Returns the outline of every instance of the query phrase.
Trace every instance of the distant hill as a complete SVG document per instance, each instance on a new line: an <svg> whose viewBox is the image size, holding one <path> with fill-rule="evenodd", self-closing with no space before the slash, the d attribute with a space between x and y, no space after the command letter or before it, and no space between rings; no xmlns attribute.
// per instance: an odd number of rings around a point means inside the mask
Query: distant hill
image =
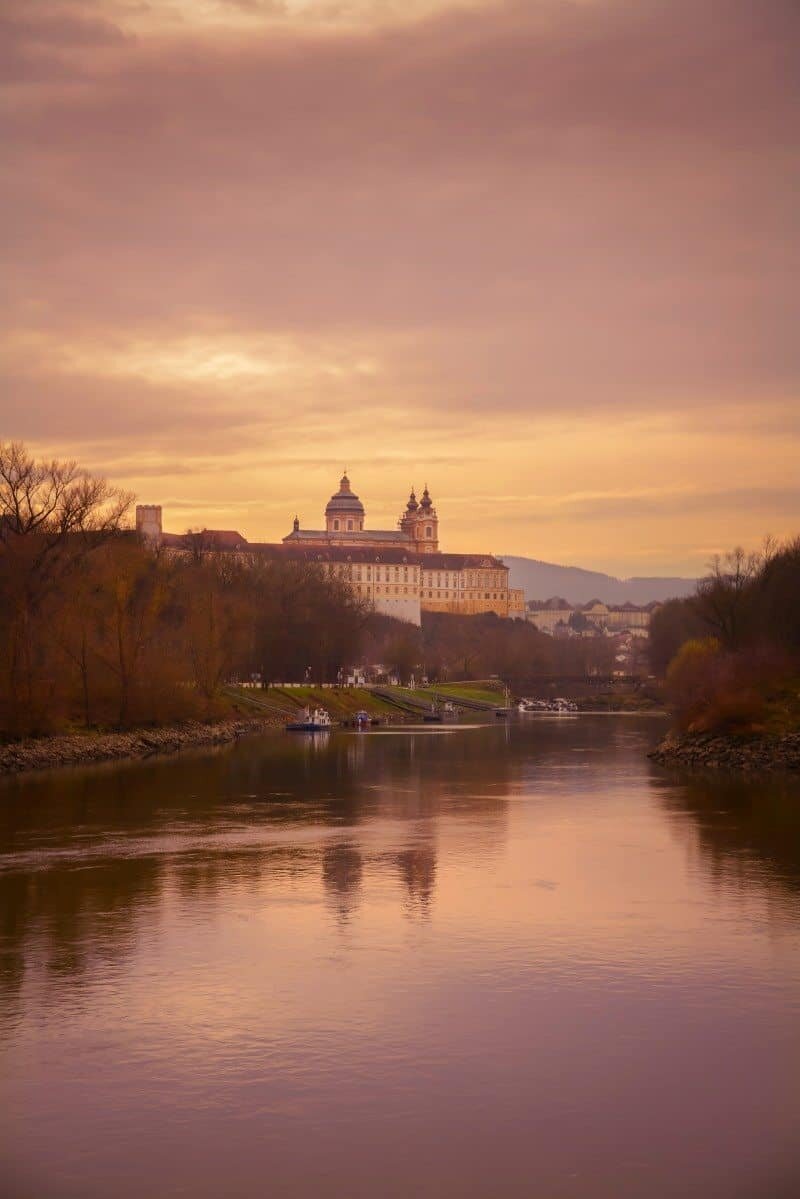
<svg viewBox="0 0 800 1199"><path fill-rule="evenodd" d="M546 599L553 596L562 597L573 604L582 604L597 599L610 604L621 604L627 601L639 605L688 595L693 592L697 580L690 578L650 577L637 577L621 579L598 572L572 567L560 566L528 558L500 555L510 569L510 587L523 588L527 599Z"/></svg>

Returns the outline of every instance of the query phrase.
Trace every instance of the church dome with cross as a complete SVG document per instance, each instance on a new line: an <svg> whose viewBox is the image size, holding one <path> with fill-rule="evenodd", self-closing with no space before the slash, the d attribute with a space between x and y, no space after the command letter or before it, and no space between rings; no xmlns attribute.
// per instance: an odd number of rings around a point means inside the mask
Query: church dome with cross
<svg viewBox="0 0 800 1199"><path fill-rule="evenodd" d="M364 507L358 496L352 490L346 470L340 481L339 489L330 499L325 509L326 527L327 532L354 532L363 531L365 511Z"/></svg>

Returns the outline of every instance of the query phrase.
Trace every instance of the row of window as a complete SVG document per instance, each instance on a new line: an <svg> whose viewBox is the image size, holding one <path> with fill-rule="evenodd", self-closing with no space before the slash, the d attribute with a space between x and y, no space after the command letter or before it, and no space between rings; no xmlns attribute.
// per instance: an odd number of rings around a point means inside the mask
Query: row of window
<svg viewBox="0 0 800 1199"><path fill-rule="evenodd" d="M341 531L363 531L363 520L359 520L357 530L353 519L347 519L343 526L343 522L338 519L334 519L333 524L333 531L337 532ZM424 535L426 539L433 539L433 530L431 525L425 526Z"/></svg>
<svg viewBox="0 0 800 1199"><path fill-rule="evenodd" d="M434 582L434 572L423 571L419 580L416 568L400 567L385 567L375 566L374 582L400 581L402 572L402 581L416 583L420 581L424 587L451 590L468 590L473 591L481 586L500 587L504 586L504 581L493 575L488 578L476 578L475 573L470 572L463 575L456 573L443 575L436 573ZM363 580L372 581L372 566L347 566L343 564L337 564L331 569L340 574L348 574L358 582Z"/></svg>
<svg viewBox="0 0 800 1199"><path fill-rule="evenodd" d="M346 531L356 531L354 519L346 519ZM334 519L333 524L333 530L337 532L341 530L342 524L339 519ZM358 527L357 531L363 531L363 520L358 520Z"/></svg>
<svg viewBox="0 0 800 1199"><path fill-rule="evenodd" d="M441 600L454 599L469 600L481 599L481 597L469 592L466 596L457 592L453 591L452 594L448 591L441 593L434 594L433 590L428 590L427 598ZM489 594L487 591L482 598L486 600L496 600L504 598L496 593ZM423 599L425 594L423 590Z"/></svg>
<svg viewBox="0 0 800 1199"><path fill-rule="evenodd" d="M444 593L435 593L431 588L427 592L427 599L446 600L452 599L469 600L491 600L495 601L503 599L502 595L486 592L481 596L475 593L461 594L456 591L444 591ZM386 586L376 585L374 589L376 594L394 595L416 593L416 588L405 585ZM357 588L358 594L369 594L370 590L369 586L358 584ZM425 588L421 593L421 598L426 598Z"/></svg>

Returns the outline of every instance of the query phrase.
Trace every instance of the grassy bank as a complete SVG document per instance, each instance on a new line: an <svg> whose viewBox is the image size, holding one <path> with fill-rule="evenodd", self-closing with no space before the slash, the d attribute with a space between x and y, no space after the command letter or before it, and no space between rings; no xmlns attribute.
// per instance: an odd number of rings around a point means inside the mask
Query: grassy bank
<svg viewBox="0 0 800 1199"><path fill-rule="evenodd" d="M505 691L502 682L486 681L477 680L454 683L443 683L428 689L442 695L446 695L452 698L455 703L461 698L469 701L485 703L496 706L505 704Z"/></svg>
<svg viewBox="0 0 800 1199"><path fill-rule="evenodd" d="M266 689L230 688L229 692L243 705L264 705L289 719L296 716L299 711L306 707L323 707L335 721L351 719L359 710L365 710L372 716L378 718L397 717L397 709L365 688L324 688L312 686L272 687Z"/></svg>

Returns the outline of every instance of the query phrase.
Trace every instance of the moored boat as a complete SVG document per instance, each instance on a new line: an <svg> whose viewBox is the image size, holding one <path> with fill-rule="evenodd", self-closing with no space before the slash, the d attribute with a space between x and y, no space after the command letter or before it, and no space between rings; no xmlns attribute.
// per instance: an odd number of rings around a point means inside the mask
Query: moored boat
<svg viewBox="0 0 800 1199"><path fill-rule="evenodd" d="M317 708L311 710L306 707L300 720L288 722L285 726L286 731L299 732L326 732L332 729L333 723L329 714L325 709Z"/></svg>

